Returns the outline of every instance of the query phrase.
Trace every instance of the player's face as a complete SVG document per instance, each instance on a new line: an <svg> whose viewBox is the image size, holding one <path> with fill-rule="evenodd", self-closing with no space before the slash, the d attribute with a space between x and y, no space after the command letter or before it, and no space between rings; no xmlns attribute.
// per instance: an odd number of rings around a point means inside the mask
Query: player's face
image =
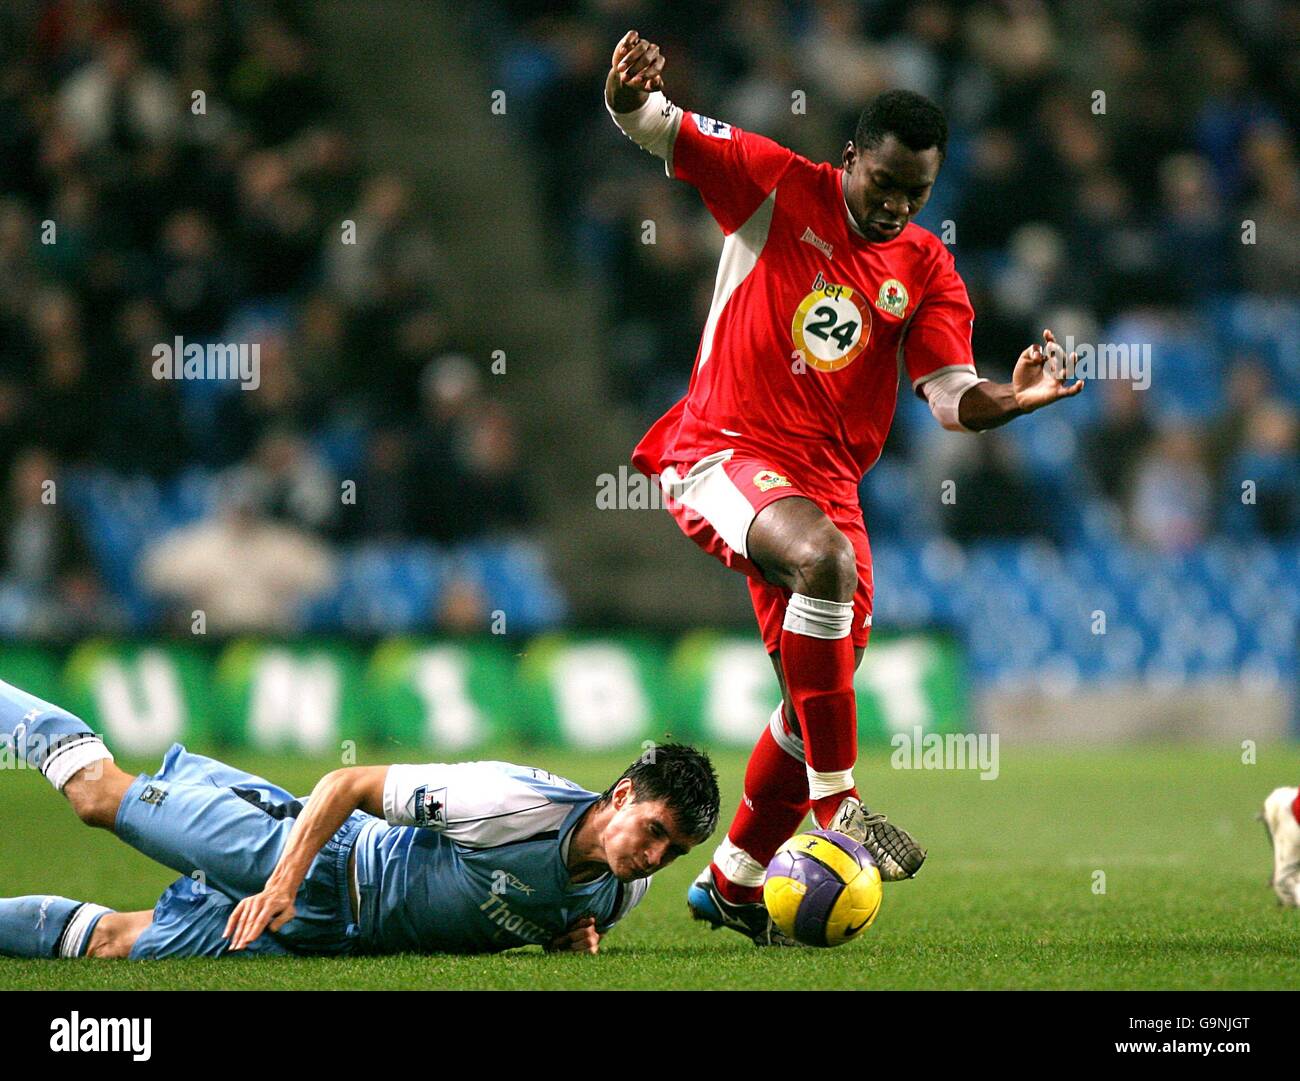
<svg viewBox="0 0 1300 1081"><path fill-rule="evenodd" d="M846 145L843 156L845 200L854 218L869 240L880 242L895 238L928 201L942 161L938 147L913 152L890 133L874 148L860 149L851 141Z"/></svg>
<svg viewBox="0 0 1300 1081"><path fill-rule="evenodd" d="M662 869L692 848L697 840L678 831L671 809L663 801L637 801L633 799L629 781L626 792L615 791L615 813L606 828L603 840L606 861L615 877L627 881L644 878Z"/></svg>

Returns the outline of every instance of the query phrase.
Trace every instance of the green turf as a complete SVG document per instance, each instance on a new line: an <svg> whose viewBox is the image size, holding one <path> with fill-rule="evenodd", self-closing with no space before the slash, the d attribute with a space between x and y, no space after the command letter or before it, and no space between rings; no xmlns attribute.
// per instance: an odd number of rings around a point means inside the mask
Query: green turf
<svg viewBox="0 0 1300 1081"><path fill-rule="evenodd" d="M856 775L869 801L912 830L930 849L930 859L917 881L887 886L879 919L861 940L837 950L757 950L731 932L711 932L685 918L684 891L707 853L691 854L659 876L643 905L605 940L600 956L548 956L533 948L489 957L406 956L364 959L231 959L212 961L20 961L0 958L0 988L1287 988L1300 987L1300 913L1280 910L1266 886L1271 856L1254 813L1271 787L1300 780L1300 750L1291 746L1260 749L1258 765L1242 765L1239 748L1228 744L1218 749L1003 750L1000 778L982 782L975 772L893 771L885 748L865 750ZM37 775L8 770L0 778L0 896L50 892L104 903L120 910L147 908L173 876L102 832L85 828ZM545 766L597 789L618 772L625 756L529 752L516 759ZM327 764L232 755L231 760L304 793ZM737 800L745 756L729 753L715 756L724 788L724 820ZM1094 871L1105 871L1105 894L1094 893Z"/></svg>

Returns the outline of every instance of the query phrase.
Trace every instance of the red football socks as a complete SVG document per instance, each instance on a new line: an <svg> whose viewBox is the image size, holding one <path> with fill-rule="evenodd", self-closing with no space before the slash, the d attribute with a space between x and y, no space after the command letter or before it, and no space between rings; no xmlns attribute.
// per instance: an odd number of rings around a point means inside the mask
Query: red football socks
<svg viewBox="0 0 1300 1081"><path fill-rule="evenodd" d="M779 745L769 727L765 727L751 755L745 775L743 795L728 833L728 839L735 848L752 858L758 868L766 868L779 846L794 834L808 812L809 805L807 777L804 762ZM716 862L712 866L716 885L724 898L736 904L761 900L761 885L737 883L729 879Z"/></svg>
<svg viewBox="0 0 1300 1081"><path fill-rule="evenodd" d="M851 638L852 604L791 595L780 640L781 663L789 698L803 729L807 758L807 781L815 819L821 827L830 821L846 795L857 795L852 776L857 751L856 706L853 685L855 655Z"/></svg>

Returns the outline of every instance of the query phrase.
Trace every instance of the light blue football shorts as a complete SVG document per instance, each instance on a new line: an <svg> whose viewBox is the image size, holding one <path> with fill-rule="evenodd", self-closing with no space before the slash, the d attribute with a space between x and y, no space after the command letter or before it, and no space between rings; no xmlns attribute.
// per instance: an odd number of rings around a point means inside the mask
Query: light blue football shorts
<svg viewBox="0 0 1300 1081"><path fill-rule="evenodd" d="M222 956L229 942L221 936L232 909L240 899L261 891L276 865L304 801L268 781L173 744L156 775L140 774L124 795L116 817L115 834L135 849L182 874L157 901L152 924L139 936L129 958ZM296 917L278 932L265 932L243 952L264 955L353 953L360 933L351 916L347 871L348 854L368 815L356 811L316 856L295 899Z"/></svg>

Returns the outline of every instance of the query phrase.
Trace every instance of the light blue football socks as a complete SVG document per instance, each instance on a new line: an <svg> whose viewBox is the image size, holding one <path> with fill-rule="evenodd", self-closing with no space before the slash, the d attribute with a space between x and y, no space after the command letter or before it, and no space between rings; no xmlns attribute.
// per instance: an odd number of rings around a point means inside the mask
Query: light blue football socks
<svg viewBox="0 0 1300 1081"><path fill-rule="evenodd" d="M81 720L67 711L0 680L0 762L12 768L25 763L27 767L39 769L57 790L61 791L69 779L81 769L96 762L113 758L100 737Z"/></svg>
<svg viewBox="0 0 1300 1081"><path fill-rule="evenodd" d="M74 958L84 956L89 946L94 929L102 917L112 911L103 906L47 895L34 895L0 900L0 956L23 958Z"/></svg>
<svg viewBox="0 0 1300 1081"><path fill-rule="evenodd" d="M0 680L0 765L10 768L38 768L59 792L76 773L93 763L113 758L100 737L75 715ZM0 955L24 958L83 957L99 920L111 910L106 907L51 895L37 895L0 899Z"/></svg>

